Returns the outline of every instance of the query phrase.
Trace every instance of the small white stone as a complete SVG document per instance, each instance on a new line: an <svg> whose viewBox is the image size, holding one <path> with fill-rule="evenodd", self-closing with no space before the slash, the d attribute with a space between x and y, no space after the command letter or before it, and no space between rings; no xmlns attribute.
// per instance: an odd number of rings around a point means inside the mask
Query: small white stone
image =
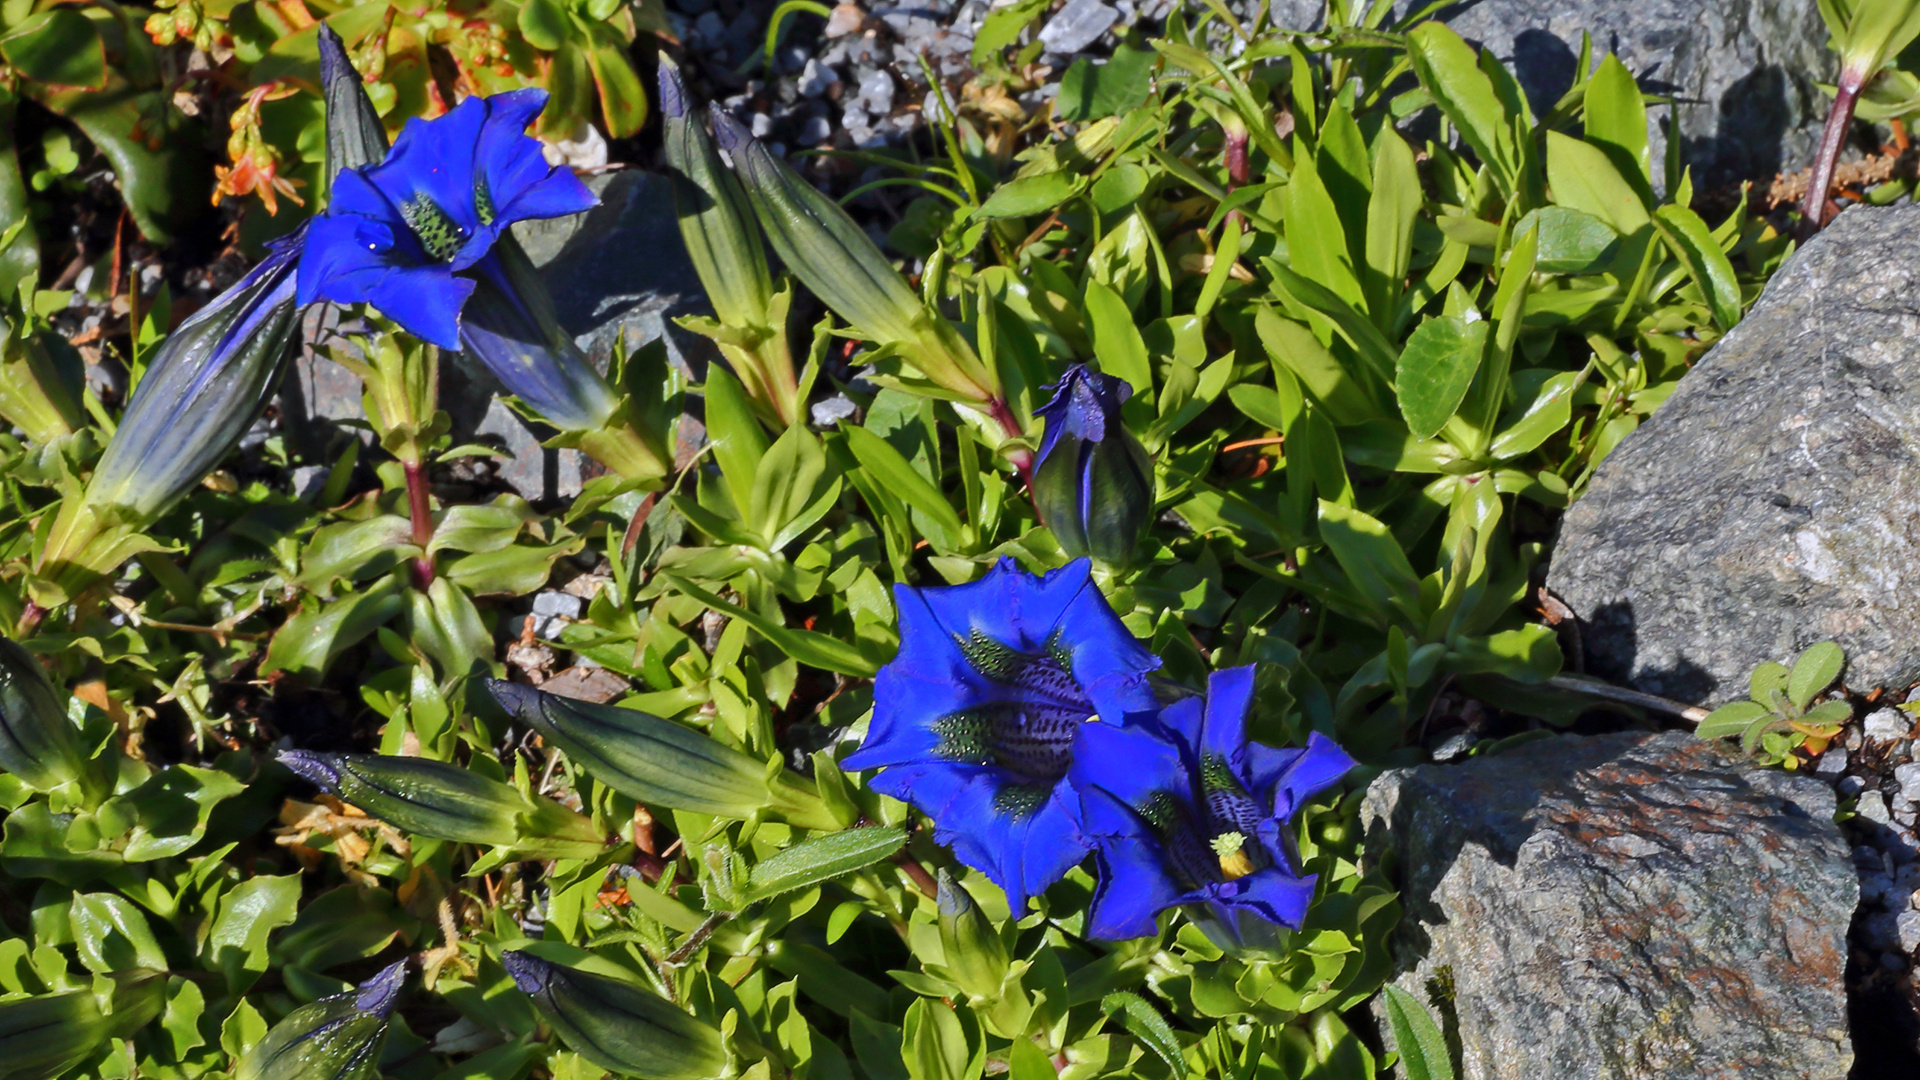
<svg viewBox="0 0 1920 1080"><path fill-rule="evenodd" d="M1920 763L1908 763L1896 767L1894 771L1895 780L1899 786L1901 800L1910 803L1920 803Z"/></svg>
<svg viewBox="0 0 1920 1080"><path fill-rule="evenodd" d="M1897 913L1895 921L1896 931L1901 950L1911 956L1920 946L1920 911L1910 909Z"/></svg>
<svg viewBox="0 0 1920 1080"><path fill-rule="evenodd" d="M1816 774L1826 776L1836 776L1845 771L1849 761L1848 753L1841 747L1830 747L1818 759L1815 769Z"/></svg>
<svg viewBox="0 0 1920 1080"><path fill-rule="evenodd" d="M1859 817L1884 825L1891 823L1891 816L1882 795L1877 791L1866 791L1859 796L1856 809Z"/></svg>
<svg viewBox="0 0 1920 1080"><path fill-rule="evenodd" d="M798 92L805 98L817 98L829 92L830 88L839 82L839 75L830 67L821 63L816 59L809 59L797 83Z"/></svg>
<svg viewBox="0 0 1920 1080"><path fill-rule="evenodd" d="M1836 788L1842 795L1853 795L1863 790L1865 786L1865 780L1858 776L1842 776L1836 783Z"/></svg>
<svg viewBox="0 0 1920 1080"><path fill-rule="evenodd" d="M1911 718L1901 711L1893 708L1883 708L1871 713L1864 722L1863 730L1866 737L1880 741L1889 741L1906 738L1912 730Z"/></svg>

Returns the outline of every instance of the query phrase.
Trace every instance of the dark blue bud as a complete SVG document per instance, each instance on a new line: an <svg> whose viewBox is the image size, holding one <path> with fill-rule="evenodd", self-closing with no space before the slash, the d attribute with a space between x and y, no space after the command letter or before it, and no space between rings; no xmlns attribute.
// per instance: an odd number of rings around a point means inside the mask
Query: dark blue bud
<svg viewBox="0 0 1920 1080"><path fill-rule="evenodd" d="M1129 564L1153 517L1153 463L1121 418L1121 408L1133 390L1125 381L1076 364L1056 383L1054 397L1036 413L1045 421L1045 432L1034 475L1034 499L1045 524L1052 529L1063 550L1074 556L1091 556L1116 566Z"/></svg>

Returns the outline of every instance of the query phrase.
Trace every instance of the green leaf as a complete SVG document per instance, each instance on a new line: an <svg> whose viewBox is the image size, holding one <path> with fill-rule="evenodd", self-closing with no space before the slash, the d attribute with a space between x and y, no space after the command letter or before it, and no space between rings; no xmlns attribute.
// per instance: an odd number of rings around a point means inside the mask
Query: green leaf
<svg viewBox="0 0 1920 1080"><path fill-rule="evenodd" d="M615 138L627 138L637 134L645 125L648 113L648 97L622 42L618 44L604 40L613 31L605 30L594 35L601 38L587 54L594 82L599 91L602 115L609 135Z"/></svg>
<svg viewBox="0 0 1920 1080"><path fill-rule="evenodd" d="M1586 86L1584 97L1584 136L1587 141L1605 150L1626 177L1650 196L1651 167L1646 112L1642 95L1631 73L1615 55L1609 54L1603 59Z"/></svg>
<svg viewBox="0 0 1920 1080"><path fill-rule="evenodd" d="M492 503L455 505L444 511L437 522L427 548L429 553L447 550L472 553L498 551L509 547L528 524L537 520L538 516L524 500L512 495L500 495Z"/></svg>
<svg viewBox="0 0 1920 1080"><path fill-rule="evenodd" d="M865 427L842 425L847 445L862 468L872 475L886 490L926 516L943 535L932 538L938 546L949 549L956 547L963 533L963 526L958 514L943 493L910 464L891 444Z"/></svg>
<svg viewBox="0 0 1920 1080"><path fill-rule="evenodd" d="M1318 502L1320 534L1358 594L1376 606L1386 603L1417 624L1422 621L1419 580L1399 543L1381 522L1361 511L1322 499Z"/></svg>
<svg viewBox="0 0 1920 1080"><path fill-rule="evenodd" d="M1559 274L1585 274L1603 271L1617 250L1619 237L1608 223L1589 213L1569 207L1550 206L1531 211L1515 224L1511 234L1518 237L1533 229L1538 237L1537 272Z"/></svg>
<svg viewBox="0 0 1920 1080"><path fill-rule="evenodd" d="M52 86L98 90L105 86L107 77L105 46L93 22L77 7L55 7L30 17L0 37L0 54L15 71L33 81Z"/></svg>
<svg viewBox="0 0 1920 1080"><path fill-rule="evenodd" d="M268 966L268 936L276 929L294 922L301 893L301 877L298 873L281 876L257 876L241 882L222 897L205 946L208 960L226 975L229 991L243 993Z"/></svg>
<svg viewBox="0 0 1920 1080"><path fill-rule="evenodd" d="M1416 26L1407 36L1407 56L1419 80L1478 157L1494 174L1502 192L1510 195L1518 184L1518 162L1511 135L1513 122L1488 76L1480 69L1475 52L1455 31L1436 20Z"/></svg>
<svg viewBox="0 0 1920 1080"><path fill-rule="evenodd" d="M857 648L829 635L804 629L792 629L766 615L728 602L679 578L670 578L673 588L717 611L745 622L794 660L824 670L862 677L872 677L880 667Z"/></svg>
<svg viewBox="0 0 1920 1080"><path fill-rule="evenodd" d="M1773 714L1764 706L1753 700L1731 702L1714 710L1699 722L1695 730L1696 736L1702 739L1714 739L1739 735L1757 720L1771 719Z"/></svg>
<svg viewBox="0 0 1920 1080"><path fill-rule="evenodd" d="M181 121L166 88L137 91L116 75L103 90L35 88L35 94L46 107L74 122L110 163L127 210L144 238L155 244L169 244L181 228L192 223L208 210L212 172L197 124Z"/></svg>
<svg viewBox="0 0 1920 1080"><path fill-rule="evenodd" d="M971 1067L976 1056L971 1052L965 1028L953 1009L938 999L920 998L909 1007L903 1027L902 1056L911 1080L978 1080L980 1071Z"/></svg>
<svg viewBox="0 0 1920 1080"><path fill-rule="evenodd" d="M1390 983L1383 988L1383 1000L1393 1038L1393 1045L1405 1074L1405 1080L1454 1080L1455 1075L1443 1032L1424 1006L1412 995Z"/></svg>
<svg viewBox="0 0 1920 1080"><path fill-rule="evenodd" d="M906 834L901 828L876 826L850 829L810 837L767 857L753 867L745 893L748 902L757 902L782 894L821 884L889 857L905 845Z"/></svg>
<svg viewBox="0 0 1920 1080"><path fill-rule="evenodd" d="M1772 705L1776 700L1776 695L1785 698L1791 675L1786 665L1769 661L1758 665L1751 674L1749 682L1750 697L1763 705Z"/></svg>
<svg viewBox="0 0 1920 1080"><path fill-rule="evenodd" d="M1002 50L1015 43L1028 25L1051 6L1051 0L1015 0L1011 4L995 7L990 10L974 37L972 59L975 66L984 69L997 60Z"/></svg>
<svg viewBox="0 0 1920 1080"><path fill-rule="evenodd" d="M301 556L301 571L292 583L326 598L330 596L335 583L343 578L353 581L370 580L391 570L405 560L420 555L420 550L411 544L411 524L407 518L394 514L381 514L364 520L329 524L315 531ZM476 507L456 507L459 511L480 510Z"/></svg>
<svg viewBox="0 0 1920 1080"><path fill-rule="evenodd" d="M521 596L541 588L552 577L552 566L558 559L576 554L585 547L585 537L573 536L548 546L514 545L503 550L467 555L452 561L444 567L444 576L460 588L477 596Z"/></svg>
<svg viewBox="0 0 1920 1080"><path fill-rule="evenodd" d="M1101 1001L1102 1012L1109 1016L1118 1015L1123 1025L1132 1036L1164 1062L1174 1077L1184 1077L1188 1072L1183 1051L1175 1032L1165 1018L1147 1001L1135 993L1121 991L1107 994Z"/></svg>
<svg viewBox="0 0 1920 1080"><path fill-rule="evenodd" d="M1364 302L1341 218L1318 168L1302 153L1297 159L1300 163L1286 188L1287 206L1285 224L1289 265L1291 269L1337 296L1348 305L1357 307Z"/></svg>
<svg viewBox="0 0 1920 1080"><path fill-rule="evenodd" d="M262 675L283 670L317 684L334 657L404 611L407 604L402 585L390 576L363 592L350 593L310 610L304 608L290 617L275 634L262 667Z"/></svg>
<svg viewBox="0 0 1920 1080"><path fill-rule="evenodd" d="M1055 115L1060 120L1079 123L1122 114L1141 105L1151 90L1151 73L1157 54L1122 43L1106 63L1097 65L1084 55L1072 63L1062 80L1055 106Z"/></svg>
<svg viewBox="0 0 1920 1080"><path fill-rule="evenodd" d="M169 965L144 915L124 897L110 893L80 893L73 897L69 911L76 950L83 965L96 975L139 967L164 971Z"/></svg>
<svg viewBox="0 0 1920 1080"><path fill-rule="evenodd" d="M1630 235L1651 221L1642 198L1620 173L1607 153L1597 147L1554 131L1547 131L1547 176L1555 203L1583 211L1609 223L1621 235Z"/></svg>
<svg viewBox="0 0 1920 1080"><path fill-rule="evenodd" d="M1085 307L1089 331L1093 339L1094 351L1103 372L1123 379L1140 395L1152 391L1152 373L1145 344L1132 313L1125 301L1119 294L1098 280L1088 280L1085 291Z"/></svg>
<svg viewBox="0 0 1920 1080"><path fill-rule="evenodd" d="M182 854L200 841L212 811L220 803L241 793L246 786L226 772L181 764L157 772L134 789L114 797L101 807L98 814L103 824L109 821L129 821L130 825L121 854L127 861L147 861Z"/></svg>
<svg viewBox="0 0 1920 1080"><path fill-rule="evenodd" d="M1397 350L1371 321L1329 289L1300 275L1284 264L1270 258L1262 262L1273 276L1277 289L1299 304L1328 318L1336 331L1352 345L1362 361L1385 383L1391 383L1396 373Z"/></svg>
<svg viewBox="0 0 1920 1080"><path fill-rule="evenodd" d="M1667 244L1682 261L1707 300L1715 324L1723 331L1731 329L1739 320L1742 312L1740 287L1732 264L1702 219L1688 207L1669 204L1658 208L1654 220Z"/></svg>
<svg viewBox="0 0 1920 1080"><path fill-rule="evenodd" d="M999 187L974 213L975 219L1021 218L1054 210L1077 194L1084 179L1077 175L1063 170L1016 179Z"/></svg>
<svg viewBox="0 0 1920 1080"><path fill-rule="evenodd" d="M1367 309L1378 326L1389 326L1411 263L1415 226L1423 200L1416 160L1411 146L1390 128L1379 133L1373 160L1374 181L1367 210L1363 283Z"/></svg>
<svg viewBox="0 0 1920 1080"><path fill-rule="evenodd" d="M1805 709L1815 696L1830 686L1839 676L1845 664L1844 652L1835 642L1827 641L1812 645L1798 657L1793 665L1787 689L1788 697L1797 708Z"/></svg>
<svg viewBox="0 0 1920 1080"><path fill-rule="evenodd" d="M1469 322L1458 315L1428 319L1410 336L1399 358L1395 384L1401 413L1410 431L1418 438L1432 438L1457 411L1469 389L1485 354L1490 325L1482 318Z"/></svg>
<svg viewBox="0 0 1920 1080"><path fill-rule="evenodd" d="M711 365L708 370L704 391L708 437L734 507L744 515L750 506L755 477L769 446L767 437L754 415L744 388L735 376L719 365Z"/></svg>
<svg viewBox="0 0 1920 1080"><path fill-rule="evenodd" d="M556 0L525 0L518 11L517 26L522 36L535 48L551 52L559 50L570 35L570 23L564 9Z"/></svg>
<svg viewBox="0 0 1920 1080"><path fill-rule="evenodd" d="M1506 461L1531 452L1567 426L1571 421L1572 400L1579 383L1579 372L1563 372L1550 377L1542 384L1525 411L1494 437L1489 453L1496 461Z"/></svg>
<svg viewBox="0 0 1920 1080"><path fill-rule="evenodd" d="M789 427L763 455L753 480L748 515L751 526L766 540L768 550L779 551L824 516L839 490L838 478L826 479L827 459L819 441L801 420Z"/></svg>

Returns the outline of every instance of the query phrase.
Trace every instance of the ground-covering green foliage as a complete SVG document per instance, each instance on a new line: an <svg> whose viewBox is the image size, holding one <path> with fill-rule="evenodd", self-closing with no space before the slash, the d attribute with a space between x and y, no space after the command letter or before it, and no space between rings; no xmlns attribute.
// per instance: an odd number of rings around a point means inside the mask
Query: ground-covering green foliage
<svg viewBox="0 0 1920 1080"><path fill-rule="evenodd" d="M1201 691L1210 672L1255 665L1254 734L1277 747L1329 735L1369 767L1404 761L1444 690L1559 723L1583 707L1545 685L1562 664L1552 630L1530 619L1531 574L1556 512L1741 313L1790 244L1744 212L1702 221L1682 162L1650 160L1645 99L1623 64L1602 56L1560 102L1528 103L1508 70L1437 23L1334 5L1329 30L1300 35L1203 7L1176 10L1159 39L1069 82L1056 123L1015 153L966 102L943 108L936 157L882 160L925 193L893 236L917 283L767 151L720 121L721 153L673 86L663 102L685 226L716 317L689 322L728 358L693 386L651 347L617 359L593 423L561 434L613 468L565 506L459 499L425 478L474 448L450 446L435 400L438 351L378 318L345 356L365 379L372 443L346 445L317 494L219 473L179 495L94 484L101 446L149 429L101 405L27 316L59 297L24 295L5 345L2 412L27 438L1 434L0 615L22 644L5 652L0 903L0 1076L481 1078L726 1075L929 1080L1061 1076L1374 1077L1387 1067L1364 1010L1384 981L1398 897L1359 861L1358 774L1293 818L1300 868L1318 879L1304 924L1256 947L1224 945L1182 914L1131 941L1092 940L1093 873L1076 867L1023 910L933 840L926 819L839 765L868 734L877 674L901 646L894 588L973 583L1003 558L1037 574L1091 551L1106 602L1161 665L1156 689L1169 700ZM1047 391L1079 362L1126 385L1117 452L1084 440L1104 498L1145 503L1065 522L1044 449ZM575 705L500 683L515 601L563 577L590 602L551 642L625 680L614 705ZM1450 1075L1434 1025L1400 994L1384 1006L1410 1076ZM182 419L130 475L157 476L232 431ZM137 340L133 382L193 359L154 311ZM662 469L673 417L696 400L707 440ZM837 390L861 406L856 420L810 427L806 404ZM1786 675L1783 708L1805 709L1813 676ZM278 436L260 454L291 464Z"/></svg>

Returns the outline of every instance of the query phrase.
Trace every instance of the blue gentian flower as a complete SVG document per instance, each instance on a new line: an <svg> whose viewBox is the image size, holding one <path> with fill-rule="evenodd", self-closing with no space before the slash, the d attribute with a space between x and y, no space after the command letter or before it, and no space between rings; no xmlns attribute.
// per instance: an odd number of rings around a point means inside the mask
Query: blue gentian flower
<svg viewBox="0 0 1920 1080"><path fill-rule="evenodd" d="M340 171L326 213L314 221L299 272L299 302L325 299L340 303L368 302L419 338L449 350L460 348L460 310L476 286L472 277L460 273L480 264L512 222L578 213L595 205L595 197L568 169L547 166L537 141L523 133L545 105L546 92L531 88L487 97L470 97L436 120L409 119L387 157L377 165Z"/></svg>
<svg viewBox="0 0 1920 1080"><path fill-rule="evenodd" d="M1154 499L1152 461L1121 419L1121 408L1133 391L1125 381L1075 364L1057 382L1053 399L1036 411L1046 424L1032 483L1035 502L1042 519L1069 555L1089 555L1115 565L1126 565L1151 522Z"/></svg>
<svg viewBox="0 0 1920 1080"><path fill-rule="evenodd" d="M1182 904L1215 941L1236 945L1266 926L1300 927L1314 891L1315 877L1299 875L1291 822L1308 799L1336 783L1355 763L1340 747L1316 731L1305 749L1278 749L1249 741L1246 722L1254 686L1252 666L1213 673L1204 699L1190 698L1168 707L1153 721L1122 726L1092 725L1084 733L1068 781L1083 794L1085 829L1094 837L1100 878L1090 915L1089 935L1108 940L1154 935L1156 913Z"/></svg>
<svg viewBox="0 0 1920 1080"><path fill-rule="evenodd" d="M1150 715L1157 706L1147 677L1160 663L1127 631L1092 581L1084 558L1043 576L1030 575L1005 558L979 582L925 590L896 585L902 648L876 679L871 727L863 746L843 763L849 769L885 768L869 786L910 803L934 820L936 841L951 846L959 860L986 873L1007 893L1012 911L1024 912L1027 898L1060 878L1090 850L1080 824L1081 799L1066 782L1089 730Z"/></svg>

